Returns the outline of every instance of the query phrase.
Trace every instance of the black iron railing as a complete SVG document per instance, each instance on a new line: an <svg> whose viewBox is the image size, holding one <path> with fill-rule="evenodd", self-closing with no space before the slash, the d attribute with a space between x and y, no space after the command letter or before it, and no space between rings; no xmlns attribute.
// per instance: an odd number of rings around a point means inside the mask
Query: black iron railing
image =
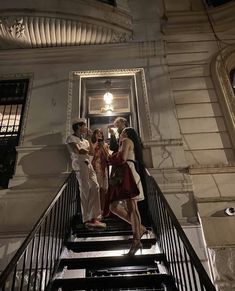
<svg viewBox="0 0 235 291"><path fill-rule="evenodd" d="M146 180L147 178L148 203L153 225L161 248L168 260L170 273L174 277L175 283L179 291L216 291L216 290L196 253L195 252L177 219L164 196L153 177L147 175Z"/></svg>
<svg viewBox="0 0 235 291"><path fill-rule="evenodd" d="M79 192L76 178L73 172L67 179L62 187L50 205L45 211L12 259L9 264L0 276L0 291L17 290L45 290L52 277L54 269L56 268L63 246L63 244L70 230L70 226L73 216L77 213L78 199L77 199Z"/></svg>

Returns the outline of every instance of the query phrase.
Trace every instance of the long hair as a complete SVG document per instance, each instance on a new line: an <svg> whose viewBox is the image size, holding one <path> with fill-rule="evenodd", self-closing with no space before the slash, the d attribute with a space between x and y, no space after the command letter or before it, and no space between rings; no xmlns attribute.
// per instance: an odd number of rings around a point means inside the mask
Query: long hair
<svg viewBox="0 0 235 291"><path fill-rule="evenodd" d="M141 219L145 226L146 225L151 225L151 219L149 215L148 202L148 191L146 177L147 175L145 167L143 160L142 144L139 136L136 131L132 128L131 127L127 127L122 130L127 134L127 135L129 139L131 139L134 145L134 150L136 162L135 163L135 167L140 177L141 182L143 189L144 195L146 199L140 202L139 203L138 207L140 211Z"/></svg>
<svg viewBox="0 0 235 291"><path fill-rule="evenodd" d="M102 135L102 139L104 140L104 136L103 132L100 128L96 128L93 132L91 138L91 142L94 143L97 141L96 139L96 135L99 131Z"/></svg>
<svg viewBox="0 0 235 291"><path fill-rule="evenodd" d="M134 145L134 148L135 158L139 163L143 165L143 157L142 146L140 138L138 134L137 133L134 128L131 127L127 127L122 130L127 134L127 135L129 139L131 139Z"/></svg>

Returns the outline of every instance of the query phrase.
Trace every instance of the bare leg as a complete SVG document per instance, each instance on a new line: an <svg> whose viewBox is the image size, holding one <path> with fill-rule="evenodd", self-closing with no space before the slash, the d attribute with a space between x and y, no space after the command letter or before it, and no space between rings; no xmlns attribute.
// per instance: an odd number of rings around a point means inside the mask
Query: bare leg
<svg viewBox="0 0 235 291"><path fill-rule="evenodd" d="M110 211L128 223L131 224L131 222L130 213L129 213L127 208L125 206L126 203L124 201L122 204L118 201L114 201L110 206Z"/></svg>
<svg viewBox="0 0 235 291"><path fill-rule="evenodd" d="M110 206L110 211L128 223L132 226L133 234L133 236L136 232L135 229L139 229L137 231L137 234L139 237L143 235L144 232L145 234L146 229L141 223L141 218L138 209L137 203L135 200L131 199L130 199L126 201L128 202L124 202L121 204L117 201L113 202ZM133 226L134 224L134 228L133 230ZM140 228L139 226L140 224Z"/></svg>
<svg viewBox="0 0 235 291"><path fill-rule="evenodd" d="M105 203L105 197L107 190L106 190L102 188L100 188L100 199L101 211L103 214Z"/></svg>
<svg viewBox="0 0 235 291"><path fill-rule="evenodd" d="M127 202L128 211L130 215L131 224L133 233L133 238L140 239L141 233L141 219L138 208L136 200L133 199L129 199Z"/></svg>

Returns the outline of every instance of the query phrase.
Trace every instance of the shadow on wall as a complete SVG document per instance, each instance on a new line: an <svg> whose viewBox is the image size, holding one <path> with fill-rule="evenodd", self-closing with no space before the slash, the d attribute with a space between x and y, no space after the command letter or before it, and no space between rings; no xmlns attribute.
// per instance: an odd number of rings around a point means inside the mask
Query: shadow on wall
<svg viewBox="0 0 235 291"><path fill-rule="evenodd" d="M21 166L22 170L22 175L28 180L21 184L19 184L20 188L27 188L28 186L32 186L31 183L32 178L39 178L44 179L45 183L47 178L50 178L50 176L55 177L62 173L67 172L70 160L68 152L66 146L62 142L62 137L61 133L55 133L42 136L31 140L32 144L41 148L32 151L27 154L21 153L20 154L18 162L18 166ZM37 184L33 186L38 186Z"/></svg>
<svg viewBox="0 0 235 291"><path fill-rule="evenodd" d="M10 261L14 255L17 250L18 250L22 243L25 238L26 237L22 237L20 238L15 238L1 239L0 244L0 273L3 271Z"/></svg>
<svg viewBox="0 0 235 291"><path fill-rule="evenodd" d="M193 223L198 222L197 211L196 202L194 198L193 193L188 193L188 201L181 206L182 210L182 217L185 218L188 223Z"/></svg>

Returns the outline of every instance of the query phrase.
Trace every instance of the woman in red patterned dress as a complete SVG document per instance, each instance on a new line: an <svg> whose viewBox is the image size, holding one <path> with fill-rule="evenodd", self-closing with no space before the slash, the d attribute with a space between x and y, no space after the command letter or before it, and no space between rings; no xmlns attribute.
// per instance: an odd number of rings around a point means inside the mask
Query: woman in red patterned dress
<svg viewBox="0 0 235 291"><path fill-rule="evenodd" d="M102 215L103 213L105 202L105 196L107 192L108 186L108 170L107 157L106 152L108 153L109 148L107 143L104 142L104 137L103 133L101 129L97 128L93 132L91 139L93 145L94 151L94 155L92 160L92 164L97 176L97 180L100 187L100 200Z"/></svg>

